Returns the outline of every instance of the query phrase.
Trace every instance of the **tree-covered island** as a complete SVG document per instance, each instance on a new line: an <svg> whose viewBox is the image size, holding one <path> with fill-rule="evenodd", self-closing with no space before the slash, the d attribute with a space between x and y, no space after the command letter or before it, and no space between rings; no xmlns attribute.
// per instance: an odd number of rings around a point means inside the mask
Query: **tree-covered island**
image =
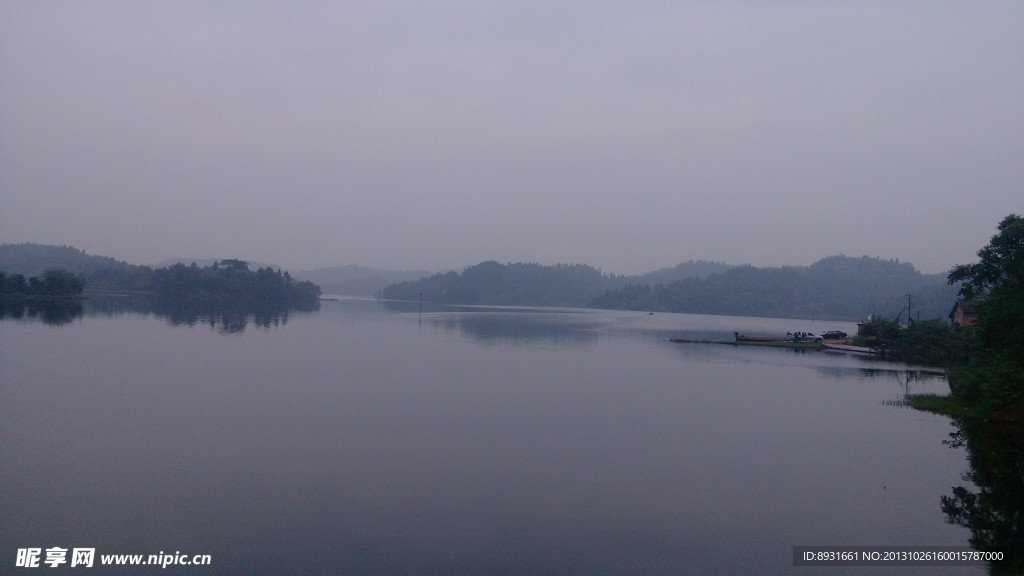
<svg viewBox="0 0 1024 576"><path fill-rule="evenodd" d="M321 292L317 285L308 281L298 281L288 273L268 267L250 269L248 262L236 259L225 259L204 267L180 264L156 269L146 266L128 264L106 257L88 255L81 251L67 246L46 246L34 244L0 245L0 298L9 304L44 299L53 300L112 294L148 296L163 307L218 307L251 308L255 307L308 308L316 305Z"/></svg>
<svg viewBox="0 0 1024 576"><path fill-rule="evenodd" d="M194 305L256 305L273 303L296 307L315 304L320 296L320 288L309 281L296 282L288 272L262 267L254 271L250 270L247 262L235 259L218 261L207 267L200 267L193 263L189 266L179 264L153 271L149 289L162 301Z"/></svg>

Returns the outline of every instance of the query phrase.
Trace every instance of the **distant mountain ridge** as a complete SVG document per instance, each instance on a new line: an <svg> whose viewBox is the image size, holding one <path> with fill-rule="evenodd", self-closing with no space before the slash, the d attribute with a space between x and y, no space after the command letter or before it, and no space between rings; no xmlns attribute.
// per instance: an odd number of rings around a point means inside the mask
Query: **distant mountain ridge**
<svg viewBox="0 0 1024 576"><path fill-rule="evenodd" d="M809 266L762 268L742 266L702 279L695 278L659 285L632 283L589 301L591 307L710 314L858 320L871 313L892 317L901 314L905 320L909 294L911 314L922 319L944 318L955 301L958 287L948 285L944 274L921 274L911 264L868 257L854 258L841 255L825 258Z"/></svg>
<svg viewBox="0 0 1024 576"><path fill-rule="evenodd" d="M0 244L0 269L11 274L21 274L27 277L41 276L48 269L64 269L86 279L88 291L107 290L143 290L148 284L153 270L167 268L180 264L188 266L194 262L201 267L211 266L220 259L204 258L169 258L151 266L131 264L106 256L91 255L82 250L66 245L47 245L34 243ZM430 271L389 271L354 265L346 265L293 273L295 280L310 281L321 286L324 292L351 295L375 295L386 285L431 275ZM248 261L251 269L265 268L281 269L280 266Z"/></svg>
<svg viewBox="0 0 1024 576"><path fill-rule="evenodd" d="M27 277L40 275L45 271L51 269L64 269L86 280L86 291L105 290L142 290L148 286L152 270L148 267L132 264L106 256L90 255L79 249L65 245L47 245L32 243L0 244L0 269L11 274L22 274Z"/></svg>
<svg viewBox="0 0 1024 576"><path fill-rule="evenodd" d="M665 284L689 278L704 278L711 275L728 271L736 266L721 262L698 260L690 260L671 267L667 267L639 275L628 276L630 282L640 284L649 284L653 285L661 283Z"/></svg>
<svg viewBox="0 0 1024 576"><path fill-rule="evenodd" d="M326 267L305 271L300 271L293 274L297 279L310 281L321 286L325 293L349 295L373 296L378 294L382 289L389 285L402 282L415 280L431 275L432 272L420 270L398 271L377 269L353 264L342 266Z"/></svg>
<svg viewBox="0 0 1024 576"><path fill-rule="evenodd" d="M355 265L322 268L294 274L294 278L319 284L326 293L381 295L388 299L417 300L420 296L435 303L589 307L693 313L858 320L873 312L886 317L905 316L910 294L912 314L923 319L945 318L953 304L959 287L947 285L945 274L921 274L909 263L866 257L854 258L841 255L824 258L812 265L763 268L693 260L645 274L631 276L609 275L585 264L545 265L488 261L459 271L431 275L421 271L383 271ZM145 290L151 284L153 269L102 256L90 255L74 247L26 243L0 245L0 271L37 277L48 269L63 268L86 279L86 291L121 290Z"/></svg>
<svg viewBox="0 0 1024 576"><path fill-rule="evenodd" d="M454 271L435 275L415 281L398 283L385 287L381 294L385 299L402 300L416 300L421 296L427 301L446 304L549 306L583 306L589 300L608 290L614 286L612 279L591 266L579 264L564 264L545 266L533 263L517 263L501 264L495 261L487 261L467 268L460 273Z"/></svg>
<svg viewBox="0 0 1024 576"><path fill-rule="evenodd" d="M48 269L59 268L80 275L105 269L130 267L131 265L110 257L90 255L79 249L66 245L47 245L32 243L22 243L18 244L0 244L0 269L10 273L28 276L38 276Z"/></svg>
<svg viewBox="0 0 1024 576"><path fill-rule="evenodd" d="M389 286L382 291L383 298L399 300L416 300L422 292L424 299L435 303L540 306L585 306L593 299L609 291L625 286L631 282L667 282L690 278L707 276L717 271L727 270L733 267L723 263L690 260L675 266L636 276L608 275L591 266L583 264L542 265L534 263L512 263L502 264L495 261L488 261L466 268L461 273L452 271Z"/></svg>

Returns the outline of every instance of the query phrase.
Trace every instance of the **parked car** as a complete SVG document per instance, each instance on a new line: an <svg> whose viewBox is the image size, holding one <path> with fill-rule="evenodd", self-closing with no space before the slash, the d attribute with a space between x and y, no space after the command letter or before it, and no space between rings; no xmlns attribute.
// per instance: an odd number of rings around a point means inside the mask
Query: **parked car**
<svg viewBox="0 0 1024 576"><path fill-rule="evenodd" d="M841 331L834 330L828 331L822 334L822 338L827 340L830 339L843 339L848 337L847 333Z"/></svg>

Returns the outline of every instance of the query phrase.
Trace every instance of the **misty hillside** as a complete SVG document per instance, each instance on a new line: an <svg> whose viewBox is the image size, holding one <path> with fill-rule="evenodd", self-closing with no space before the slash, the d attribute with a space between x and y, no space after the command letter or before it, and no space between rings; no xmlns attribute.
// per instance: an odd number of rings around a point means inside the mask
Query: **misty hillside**
<svg viewBox="0 0 1024 576"><path fill-rule="evenodd" d="M98 270L127 267L131 265L109 257L90 255L79 249L64 245L57 246L28 243L0 245L0 269L12 274L22 274L28 277L41 275L46 269L61 268L82 276Z"/></svg>
<svg viewBox="0 0 1024 576"><path fill-rule="evenodd" d="M889 317L906 314L907 294L912 295L914 317L925 319L945 317L956 298L957 287L947 285L945 274L922 275L911 264L866 257L832 256L808 266L757 268L748 265L733 267L723 263L692 261L638 276L607 275L590 266L579 264L546 266L537 264L485 262L461 271L425 276L419 271L391 272L350 265L297 273L294 278L319 284L326 293L373 295L379 292L387 299L417 300L422 292L425 301L447 304L479 304L539 306L586 306L604 308L733 315L842 319L857 320L871 313ZM50 268L63 268L86 279L86 291L147 290L151 285L153 269L102 256L91 255L72 247L26 243L0 245L0 271L37 277Z"/></svg>
<svg viewBox="0 0 1024 576"><path fill-rule="evenodd" d="M307 271L294 272L293 276L300 280L308 280L320 286L325 293L336 294L372 296L376 295L385 287L392 284L416 280L431 275L431 272L422 270L400 271L382 270L351 264L350 265L320 268Z"/></svg>
<svg viewBox="0 0 1024 576"><path fill-rule="evenodd" d="M481 304L537 306L583 306L591 299L615 287L615 280L590 266L578 264L546 266L533 263L517 263L503 264L493 261L488 261L466 268L462 273L452 272L438 274L416 281L394 284L385 288L382 293L384 298L398 300L417 300L422 292L425 301L447 304Z"/></svg>
<svg viewBox="0 0 1024 576"><path fill-rule="evenodd" d="M160 261L152 266L154 268L166 268L171 267L177 264L190 265L194 262L197 266L204 267L212 265L217 261L217 259L207 258L171 258Z"/></svg>
<svg viewBox="0 0 1024 576"><path fill-rule="evenodd" d="M148 267L131 264L106 256L90 255L79 249L64 245L59 246L28 243L0 245L0 269L10 274L21 274L27 277L40 276L45 270L57 268L68 270L86 281L86 291L107 290L141 290L148 287L152 270Z"/></svg>
<svg viewBox="0 0 1024 576"><path fill-rule="evenodd" d="M955 300L958 288L947 284L943 274L925 275L917 271L911 264L866 257L833 256L825 258L808 267L797 266L766 268L742 266L702 279L695 278L671 283L654 285L634 283L607 293L590 301L589 306L601 308L734 315L858 320L872 313L888 317L906 313L907 293L912 295L914 318L944 318Z"/></svg>
<svg viewBox="0 0 1024 576"><path fill-rule="evenodd" d="M560 264L548 266L534 263L511 263L505 264L489 261L466 268L462 273L452 272L438 274L389 286L382 291L383 298L399 300L417 300L421 292L426 301L449 304L482 304L536 306L584 306L592 299L611 290L625 286L631 282L668 282L695 277L704 277L733 267L722 263L691 260L672 267L637 276L606 275L591 266L579 264Z"/></svg>
<svg viewBox="0 0 1024 576"><path fill-rule="evenodd" d="M689 278L704 278L711 275L724 272L736 267L736 266L720 262L691 260L672 267L662 268L658 270L639 275L626 277L629 282L635 284L656 284L661 283L665 284Z"/></svg>
<svg viewBox="0 0 1024 576"><path fill-rule="evenodd" d="M59 246L29 243L0 245L0 270L12 274L21 274L27 277L39 276L46 270L55 268L67 270L84 279L86 292L152 292L159 280L160 273L179 264L196 264L202 266L211 266L216 261L203 259L168 259L156 267L131 264L105 256L91 255L79 249L64 245ZM253 271L264 266L247 262Z"/></svg>

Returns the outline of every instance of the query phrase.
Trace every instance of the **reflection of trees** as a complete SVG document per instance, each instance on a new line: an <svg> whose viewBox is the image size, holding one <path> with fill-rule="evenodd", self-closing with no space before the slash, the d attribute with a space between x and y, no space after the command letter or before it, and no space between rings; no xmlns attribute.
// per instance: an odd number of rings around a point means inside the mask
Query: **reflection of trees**
<svg viewBox="0 0 1024 576"><path fill-rule="evenodd" d="M968 528L971 532L970 545L978 551L1003 552L1004 561L991 564L991 574L1024 574L1024 439L1009 437L994 430L990 424L960 422L957 429L945 443L954 448L966 447L972 469L963 476L975 485L978 491L962 485L953 488L952 494L941 496L941 507L950 523Z"/></svg>
<svg viewBox="0 0 1024 576"><path fill-rule="evenodd" d="M882 378L891 379L897 382L909 393L912 383L929 381L946 377L943 372L934 370L905 369L901 370L889 368L871 368L840 366L818 366L814 368L818 373L831 378L838 379L852 378L857 379L873 379Z"/></svg>
<svg viewBox="0 0 1024 576"><path fill-rule="evenodd" d="M944 373L926 370L885 370L863 369L862 376L871 378L884 377L889 377L899 384L903 392L900 399L882 400L881 405L914 409L912 389L913 384L935 379L944 378Z"/></svg>
<svg viewBox="0 0 1024 576"><path fill-rule="evenodd" d="M901 384L908 386L913 382L921 382L934 379L945 378L945 372L937 370L917 370L907 369L903 370L862 368L858 369L863 376L868 377L893 377Z"/></svg>
<svg viewBox="0 0 1024 576"><path fill-rule="evenodd" d="M83 308L81 302L76 299L31 299L23 301L13 302L0 299L0 319L23 319L40 320L47 325L58 326L69 323L83 316Z"/></svg>
<svg viewBox="0 0 1024 576"><path fill-rule="evenodd" d="M318 310L319 302L297 305L291 305L275 303L264 303L236 305L190 304L171 299L163 299L146 295L136 294L128 296L116 296L108 295L94 296L87 301L87 311L89 315L114 316L124 314L151 314L164 319L173 326L188 326L207 325L211 329L224 334L239 334L251 325L265 329L275 328L286 324L291 313Z"/></svg>
<svg viewBox="0 0 1024 576"><path fill-rule="evenodd" d="M275 328L287 324L290 312L316 310L320 304L299 307L276 304L258 304L238 306L189 305L178 302L155 299L150 310L156 315L164 318L173 326L193 326L201 324L208 325L211 329L223 334L240 334L251 324L264 329Z"/></svg>

